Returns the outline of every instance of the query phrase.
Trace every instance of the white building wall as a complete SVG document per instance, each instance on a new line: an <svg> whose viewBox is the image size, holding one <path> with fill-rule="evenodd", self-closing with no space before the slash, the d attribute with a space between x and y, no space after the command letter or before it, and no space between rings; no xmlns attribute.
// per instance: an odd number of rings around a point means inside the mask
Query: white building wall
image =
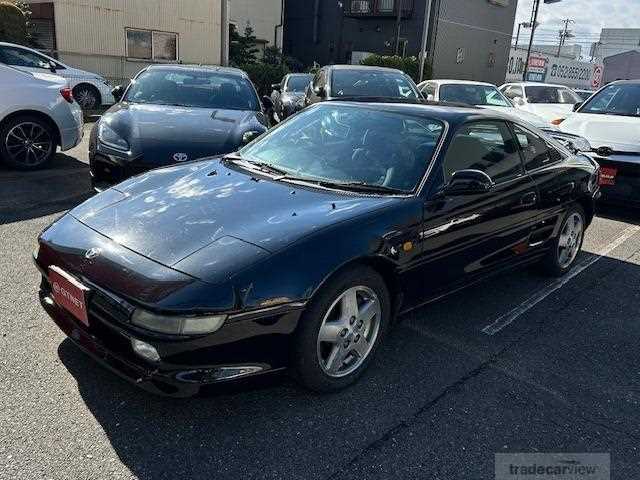
<svg viewBox="0 0 640 480"><path fill-rule="evenodd" d="M605 28L601 30L600 41L594 45L594 57L601 59L627 51L640 49L640 29L622 28Z"/></svg>
<svg viewBox="0 0 640 480"><path fill-rule="evenodd" d="M99 73L113 79L130 77L150 62L127 59L125 28L132 28L177 33L178 62L187 63L220 64L221 24L221 0L53 0L55 11L55 22L57 49L61 60L74 66Z"/></svg>

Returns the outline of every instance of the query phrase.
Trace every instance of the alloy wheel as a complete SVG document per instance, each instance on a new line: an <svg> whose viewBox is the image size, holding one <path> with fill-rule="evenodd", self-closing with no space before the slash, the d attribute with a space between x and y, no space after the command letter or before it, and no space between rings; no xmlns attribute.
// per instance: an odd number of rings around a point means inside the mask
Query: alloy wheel
<svg viewBox="0 0 640 480"><path fill-rule="evenodd" d="M581 215L574 211L566 220L559 237L557 253L558 263L561 268L564 269L571 265L577 255L581 245L584 231L584 223Z"/></svg>
<svg viewBox="0 0 640 480"><path fill-rule="evenodd" d="M94 92L88 88L81 88L74 93L74 98L80 106L82 110L90 110L96 108L98 100Z"/></svg>
<svg viewBox="0 0 640 480"><path fill-rule="evenodd" d="M348 289L335 300L324 316L318 335L317 344L317 356L321 367L326 374L332 377L343 377L357 370L364 362L370 353L377 339L379 332L382 312L379 298L373 290L365 286L356 286Z"/></svg>
<svg viewBox="0 0 640 480"><path fill-rule="evenodd" d="M5 147L8 154L13 162L26 166L33 167L45 162L50 155L53 148L53 140L50 133L46 128L39 124L34 122L22 122L12 127L8 132L5 139Z"/></svg>

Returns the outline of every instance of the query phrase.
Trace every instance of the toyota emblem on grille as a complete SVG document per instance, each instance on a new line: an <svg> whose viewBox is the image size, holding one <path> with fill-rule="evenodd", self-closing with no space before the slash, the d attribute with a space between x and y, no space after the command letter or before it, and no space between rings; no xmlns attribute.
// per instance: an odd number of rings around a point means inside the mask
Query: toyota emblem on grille
<svg viewBox="0 0 640 480"><path fill-rule="evenodd" d="M605 146L601 147L600 147L595 150L598 155L602 157L607 157L613 154L613 149L609 147Z"/></svg>
<svg viewBox="0 0 640 480"><path fill-rule="evenodd" d="M88 250L87 250L85 254L85 258L90 260L95 258L100 255L101 251L99 248L92 248Z"/></svg>
<svg viewBox="0 0 640 480"><path fill-rule="evenodd" d="M173 155L173 159L177 162L182 162L187 161L189 157L187 157L189 156L185 153L178 152L180 153L176 153Z"/></svg>

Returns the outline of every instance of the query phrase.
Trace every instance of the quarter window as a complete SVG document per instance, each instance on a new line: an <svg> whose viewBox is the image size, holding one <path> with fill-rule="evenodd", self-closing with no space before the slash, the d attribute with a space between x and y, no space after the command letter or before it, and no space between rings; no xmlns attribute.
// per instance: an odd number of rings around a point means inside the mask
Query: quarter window
<svg viewBox="0 0 640 480"><path fill-rule="evenodd" d="M462 127L456 134L447 152L444 162L444 175L445 183L449 182L456 171L468 169L480 170L488 175L497 183L510 179L522 173L522 165L516 144L505 122L476 122Z"/></svg>
<svg viewBox="0 0 640 480"><path fill-rule="evenodd" d="M562 159L562 154L552 147L548 145L546 141L540 137L517 125L514 125L514 130L518 144L523 155L525 167L527 171L533 170Z"/></svg>

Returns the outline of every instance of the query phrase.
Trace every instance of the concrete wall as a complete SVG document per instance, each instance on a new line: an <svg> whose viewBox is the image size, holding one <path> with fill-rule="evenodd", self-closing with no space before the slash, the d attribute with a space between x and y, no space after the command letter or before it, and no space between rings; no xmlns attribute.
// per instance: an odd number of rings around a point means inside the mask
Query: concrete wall
<svg viewBox="0 0 640 480"><path fill-rule="evenodd" d="M599 43L594 46L594 51L596 58L601 59L628 51L640 48L640 29L636 28L605 28L601 31ZM632 15L633 10L630 10L629 14Z"/></svg>
<svg viewBox="0 0 640 480"><path fill-rule="evenodd" d="M243 33L248 21L250 23L258 40L267 41L266 46L273 46L275 37L275 27L281 23L281 18L282 0L230 0L229 4L230 8L230 22L236 25L240 34L244 34ZM282 49L282 28L278 28L278 33L277 46Z"/></svg>

